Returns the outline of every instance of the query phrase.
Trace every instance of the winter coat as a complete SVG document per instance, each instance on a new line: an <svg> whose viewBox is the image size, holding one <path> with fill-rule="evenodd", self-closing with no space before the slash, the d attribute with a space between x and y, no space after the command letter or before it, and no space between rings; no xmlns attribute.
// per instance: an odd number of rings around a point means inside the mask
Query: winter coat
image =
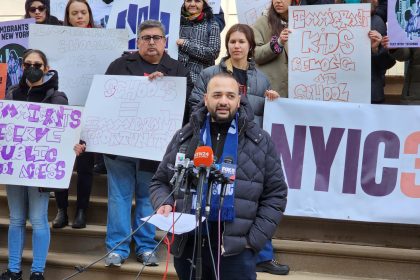
<svg viewBox="0 0 420 280"><path fill-rule="evenodd" d="M371 99L372 103L382 103L385 98L384 92L385 80L385 76L386 70L390 68L395 64L395 60L389 54L388 50L384 49L380 44L379 49L377 54L372 53L371 62ZM382 36L386 36L386 25L383 20L380 16L374 14L371 17L371 30L375 30L379 32Z"/></svg>
<svg viewBox="0 0 420 280"><path fill-rule="evenodd" d="M10 87L6 95L5 99L19 101L36 102L54 104L68 105L68 99L66 95L62 92L58 90L58 74L55 70L50 70L44 77L44 81L42 85L29 88L26 82L26 78L22 78L18 84Z"/></svg>
<svg viewBox="0 0 420 280"><path fill-rule="evenodd" d="M250 61L248 70L247 71L247 92L246 96L254 113L255 121L262 128L263 122L265 99L265 91L270 89L270 84L265 74L256 68L254 61ZM191 107L192 107L198 104L202 101L207 90L207 85L210 79L215 75L222 72L233 74L233 67L229 59L223 58L219 64L205 69L201 72L199 77L195 83L195 86L191 94L189 101Z"/></svg>
<svg viewBox="0 0 420 280"><path fill-rule="evenodd" d="M235 219L231 222L224 222L224 230L222 236L223 256L229 256L238 254L248 247L258 252L263 248L267 240L271 239L282 217L286 207L287 187L283 174L279 156L269 134L257 126L253 121L253 113L246 99L242 98L239 110L238 129L238 166L236 172L236 184L234 192ZM166 200L172 189L169 183L174 173L166 166L175 162L176 155L181 145L187 144L193 146L186 149L194 151L197 142L191 141L200 137L200 128L204 123L208 111L202 102L193 113L189 123L177 132L168 146L166 153L156 173L151 182L150 195L153 206L157 209L162 204L174 205L175 199L172 195ZM175 236L175 244L171 247L173 255L178 256L182 253L188 234ZM177 212L184 208L183 199L179 198L176 202Z"/></svg>
<svg viewBox="0 0 420 280"><path fill-rule="evenodd" d="M270 43L272 36L271 28L268 23L268 19L267 15L262 15L256 22L253 27L255 37L256 45L254 58L258 69L262 71L269 79L272 89L278 92L281 97L288 97L288 44L286 43L281 53L279 54L274 53L270 46Z"/></svg>
<svg viewBox="0 0 420 280"><path fill-rule="evenodd" d="M221 42L219 24L213 19L205 19L200 22L193 22L188 20L181 16L180 31L180 38L185 40L184 45L179 46L178 59L189 71L194 84L201 71L206 68L215 64L215 61L219 54Z"/></svg>
<svg viewBox="0 0 420 280"><path fill-rule="evenodd" d="M402 105L405 104L420 105L420 48L400 48L398 49L393 49L389 50L392 57L399 61L408 61L408 65L406 73L404 79L404 84L400 101Z"/></svg>

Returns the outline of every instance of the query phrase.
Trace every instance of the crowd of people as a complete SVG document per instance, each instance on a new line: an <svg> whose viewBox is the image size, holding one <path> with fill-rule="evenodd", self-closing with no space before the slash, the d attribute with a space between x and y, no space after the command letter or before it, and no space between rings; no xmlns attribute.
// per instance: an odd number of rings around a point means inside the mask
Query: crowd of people
<svg viewBox="0 0 420 280"><path fill-rule="evenodd" d="M133 229L138 228L143 217L151 215L154 209L167 217L174 208L189 212L192 208L181 199L164 200L172 189L170 182L173 173L166 165L174 162L177 152L183 147L193 151L201 143L213 148L218 163L230 158L236 167L235 192L220 208L224 210L223 218L208 221L209 231L203 238L203 267L204 279L256 279L256 271L285 275L289 273L289 267L275 261L271 239L286 208L287 188L278 156L268 134L262 130L265 103L280 98L288 98L288 37L293 30L288 28L288 9L290 5L334 4L332 0L316 1L272 0L270 7L253 25L235 24L228 29L224 39L220 34L225 25L222 12L216 16L205 0L184 0L180 13L180 32L176 43L178 47L178 60L174 60L165 52L166 40L164 26L157 20L146 20L139 26L137 44L138 50L115 59L104 74L146 76L151 80L164 76L187 77L186 101L182 129L177 132L161 162L114 155L103 155L108 181L108 212L105 244L109 254L105 259L105 266L121 266L130 255L131 239L127 239ZM48 222L48 206L51 189L22 186L6 186L10 215L8 238L9 260L7 270L0 276L0 280L23 280L21 267L26 221L28 217L32 225L33 258L30 280L43 280L50 240L50 228ZM418 49L389 49L389 39L386 35L386 1L368 0L371 5L371 30L367 35L371 42L372 83L371 94L372 103L384 103L385 71L395 64L395 60L409 62L401 100L405 104L416 104L420 102L420 90L416 87L420 79L417 69L420 62ZM12 100L58 104L68 104L66 94L59 91L58 72L53 70L42 50L27 50L23 56L22 79L8 90L6 98ZM36 23L87 28L96 28L92 10L87 0L68 0L63 22L50 15L50 0L25 0L25 18L34 18ZM77 210L71 226L77 229L86 227L86 220L92 186L95 154L84 151L87 144L82 139L75 145L77 180ZM155 250L155 227L149 224L141 227L132 237L137 260L147 266L160 265ZM193 270L189 261L194 259L194 241L191 233L175 237L176 246L171 246L176 271L180 279L189 279ZM54 192L58 212L51 225L55 228L62 228L68 225L68 190ZM227 53L215 66L223 40ZM219 256L218 270L212 266L212 256ZM133 196L135 201L134 218L131 212ZM107 6L113 1L104 1Z"/></svg>

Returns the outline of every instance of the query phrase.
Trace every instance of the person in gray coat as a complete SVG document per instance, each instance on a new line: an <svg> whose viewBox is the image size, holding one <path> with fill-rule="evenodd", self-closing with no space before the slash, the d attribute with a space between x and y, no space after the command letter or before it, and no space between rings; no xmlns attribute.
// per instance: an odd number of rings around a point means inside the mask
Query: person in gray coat
<svg viewBox="0 0 420 280"><path fill-rule="evenodd" d="M200 103L203 99L209 81L216 73L229 73L236 79L240 86L241 95L245 96L248 100L254 112L254 120L261 128L263 124L264 106L266 97L270 100L274 100L280 96L276 91L272 90L268 79L264 73L256 68L255 60L253 59L255 47L254 33L251 27L245 24L234 24L228 31L225 38L225 46L228 52L226 57L223 58L219 64L205 69L201 73L195 83L195 86L189 99L189 105L193 107Z"/></svg>
<svg viewBox="0 0 420 280"><path fill-rule="evenodd" d="M152 203L158 214L166 216L173 211L188 213L194 208L194 203L185 203L182 196L176 199L171 193L173 187L170 182L175 172L167 167L169 163L174 163L178 153L182 147L186 148L186 158L192 159L195 150L200 143L213 147L216 163L222 165L229 160L231 168L235 170L232 191L225 195L223 204L219 201L220 191L219 186L212 184L211 210L207 220L208 236L203 244L202 254L203 262L202 279L256 279L256 255L272 237L284 213L287 200L287 186L283 173L280 159L270 135L253 122L254 115L246 98L240 96L238 83L230 74L218 73L209 81L204 100L191 115L190 122L175 134L151 182L150 193ZM174 256L174 266L180 279L189 279L191 263L187 260L194 260L194 249L193 234L187 233L175 236L171 249ZM213 268L209 252L213 253L216 262L220 259L220 268ZM218 278L213 271L220 271Z"/></svg>

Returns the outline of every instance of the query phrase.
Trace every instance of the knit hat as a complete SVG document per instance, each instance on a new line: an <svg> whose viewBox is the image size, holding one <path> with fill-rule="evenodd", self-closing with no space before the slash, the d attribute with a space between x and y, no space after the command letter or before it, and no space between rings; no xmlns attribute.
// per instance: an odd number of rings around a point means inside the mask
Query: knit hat
<svg viewBox="0 0 420 280"><path fill-rule="evenodd" d="M37 1L42 3L46 8L46 14L48 18L50 14L50 0L26 0L25 3L25 18L30 18L29 12L29 8L30 8L33 2Z"/></svg>

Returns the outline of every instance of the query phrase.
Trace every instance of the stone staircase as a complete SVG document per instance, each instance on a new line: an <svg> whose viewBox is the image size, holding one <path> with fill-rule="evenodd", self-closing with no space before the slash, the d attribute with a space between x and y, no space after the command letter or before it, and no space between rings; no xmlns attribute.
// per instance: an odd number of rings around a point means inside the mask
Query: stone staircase
<svg viewBox="0 0 420 280"><path fill-rule="evenodd" d="M289 264L292 270L289 276L275 276L264 273L258 273L258 280L268 280L286 279L293 280L332 280L377 279L420 280L420 225L413 225L370 223L295 217L287 216L278 229L273 240L277 261ZM52 229L50 251L47 263L46 278L50 280L64 279L75 272L75 266L86 266L101 257L106 252L104 244L106 230L107 196L106 175L95 176L88 216L88 228L76 230L69 227L62 229ZM97 263L81 274L71 279L134 280L143 266L132 256L119 268L105 268L102 261ZM7 268L7 235L8 215L7 200L4 186L0 184L0 269ZM387 77L386 104L398 104L402 86L402 79L398 77ZM159 267L145 267L140 279L162 279L165 269L166 248L160 245L159 252L161 263ZM23 262L24 277L28 278L29 270L32 257L31 247L31 227L28 222ZM71 184L69 202L69 217L71 222L74 215L76 202L75 189L76 176L74 173ZM49 220L54 218L57 211L55 201L50 199ZM172 257L169 261L168 279L177 279L172 263ZM160 239L164 234L158 231L156 238Z"/></svg>
<svg viewBox="0 0 420 280"><path fill-rule="evenodd" d="M292 272L287 278L300 280L319 279L384 279L413 280L420 279L420 226L410 225L367 223L294 217L286 217L276 233L273 243L277 255L277 259L290 265ZM75 230L70 227L62 229L52 229L51 243L46 272L47 279L63 279L75 272L75 265L85 266L102 256L105 252L104 241L106 229L107 194L106 176L95 176L88 218L89 223L86 229ZM94 265L84 273L77 276L72 279L135 279L142 267L133 256L120 268L105 268L102 261ZM8 218L7 201L4 186L0 186L0 267L5 269L7 262L7 230ZM159 251L161 265L157 267L145 267L140 279L161 279L165 269L166 248L162 245ZM27 276L31 259L31 227L28 223L26 243L24 254L24 270ZM74 182L77 175L73 175L70 194L69 216L71 221L75 208ZM259 272L258 279L268 280L283 279L285 276L275 276ZM55 216L56 210L55 200L51 199L49 212L50 220ZM177 279L170 258L169 265L168 279ZM157 232L157 240L163 236L163 232Z"/></svg>

